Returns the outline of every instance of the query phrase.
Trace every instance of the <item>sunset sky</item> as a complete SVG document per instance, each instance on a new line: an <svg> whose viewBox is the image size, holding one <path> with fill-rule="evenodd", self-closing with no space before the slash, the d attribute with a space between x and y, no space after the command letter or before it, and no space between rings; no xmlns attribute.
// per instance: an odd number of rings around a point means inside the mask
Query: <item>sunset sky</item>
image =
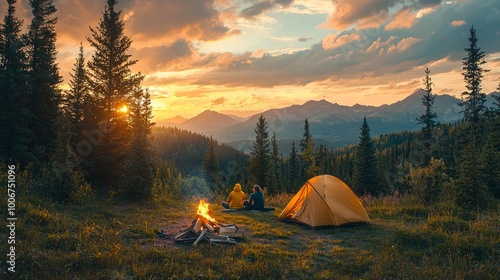
<svg viewBox="0 0 500 280"><path fill-rule="evenodd" d="M155 118L159 120L177 116L192 117L207 109L242 116L246 116L272 108L279 108L308 101L324 99L344 105L364 104L369 105L389 104L401 100L421 86L425 67L430 67L435 93L458 96L466 89L461 73L471 25L476 27L479 47L487 53L485 68L492 70L484 75L483 86L485 94L494 91L500 82L500 4L498 0L442 1L434 0L160 0L117 1L126 25L125 34L133 39L130 54L139 61L133 69L146 75L143 85L152 93ZM85 38L90 35L89 26L95 27L102 16L106 0L75 1L71 0L57 0L58 15L57 33L58 63L66 85L81 41L84 45L86 58L90 58L92 51ZM17 15L24 19L24 29L31 22L28 0L18 0ZM2 16L6 10L6 1L0 1Z"/></svg>

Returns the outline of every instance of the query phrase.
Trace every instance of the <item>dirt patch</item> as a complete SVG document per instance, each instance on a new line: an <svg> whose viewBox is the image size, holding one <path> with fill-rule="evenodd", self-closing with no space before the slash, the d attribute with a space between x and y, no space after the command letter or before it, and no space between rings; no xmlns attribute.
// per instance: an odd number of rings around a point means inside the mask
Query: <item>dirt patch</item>
<svg viewBox="0 0 500 280"><path fill-rule="evenodd" d="M193 219L184 218L186 219L181 219L177 221L172 222L169 224L162 227L160 232L157 236L155 244L155 247L171 248L177 245L174 241L174 237L178 235L182 231L188 228L192 223Z"/></svg>

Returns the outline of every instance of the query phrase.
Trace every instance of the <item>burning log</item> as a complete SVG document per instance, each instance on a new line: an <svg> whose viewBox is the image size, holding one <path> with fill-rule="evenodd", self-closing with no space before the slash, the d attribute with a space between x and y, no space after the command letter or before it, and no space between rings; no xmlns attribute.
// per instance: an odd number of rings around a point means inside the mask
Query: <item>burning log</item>
<svg viewBox="0 0 500 280"><path fill-rule="evenodd" d="M202 229L203 227L203 222L199 219L198 219L192 229L194 233L198 234Z"/></svg>
<svg viewBox="0 0 500 280"><path fill-rule="evenodd" d="M198 216L198 221L201 221L203 226L203 227L207 228L209 232L214 232L219 228L215 223L210 221L204 217L200 215L196 215Z"/></svg>
<svg viewBox="0 0 500 280"><path fill-rule="evenodd" d="M178 235L174 237L174 241L180 243L192 243L193 246L197 246L199 242L203 240L211 244L217 244L221 243L232 244L236 244L235 238L241 238L244 236L238 231L238 227L234 224L226 225L219 223L208 214L208 203L201 201L198 207L197 219L193 221L192 225L178 234Z"/></svg>

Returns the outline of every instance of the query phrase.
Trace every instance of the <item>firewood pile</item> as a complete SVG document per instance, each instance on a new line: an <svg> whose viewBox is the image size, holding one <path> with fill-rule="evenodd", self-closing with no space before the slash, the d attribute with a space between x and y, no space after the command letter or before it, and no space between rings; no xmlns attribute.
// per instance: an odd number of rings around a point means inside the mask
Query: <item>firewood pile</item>
<svg viewBox="0 0 500 280"><path fill-rule="evenodd" d="M212 245L227 244L236 244L236 239L243 238L243 234L239 230L237 226L233 224L223 224L218 222L209 215L208 204L201 200L198 207L197 217L187 229L181 231L178 235L174 237L174 242L178 243L191 244L196 247L199 242L205 241Z"/></svg>
<svg viewBox="0 0 500 280"><path fill-rule="evenodd" d="M243 237L242 233L237 231L239 230L237 226L233 224L223 224L216 222L212 222L203 217L198 215L197 219L193 220L192 224L186 229L181 231L178 235L174 237L174 242L178 243L191 244L195 246L202 241L206 242L212 245L224 244L237 244L235 239L239 239Z"/></svg>

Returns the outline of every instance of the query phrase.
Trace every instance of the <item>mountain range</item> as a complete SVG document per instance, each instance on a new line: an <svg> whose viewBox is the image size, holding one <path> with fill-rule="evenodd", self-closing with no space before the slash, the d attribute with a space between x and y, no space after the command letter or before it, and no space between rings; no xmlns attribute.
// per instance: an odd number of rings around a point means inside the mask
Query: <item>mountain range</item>
<svg viewBox="0 0 500 280"><path fill-rule="evenodd" d="M269 138L275 134L279 144L288 147L281 152L287 153L293 140L297 145L304 133L304 121L308 119L311 134L316 143L321 143L333 148L359 142L359 132L363 117L367 118L371 136L376 137L382 134L410 130L421 129L417 119L423 114L424 110L422 103L422 98L425 93L423 89L418 89L404 99L389 105L375 106L356 105L346 106L324 100L315 101L311 100L301 105L294 105L278 109L272 109L262 112L268 124ZM210 110L206 110L197 116L168 126L174 126L213 137L220 142L225 142L238 149L248 152L255 137L254 129L260 114L256 114L246 119L239 118ZM437 121L441 123L453 123L461 118L463 109L459 105L460 100L450 95L435 95L433 110L437 115ZM493 106L491 93L488 97L487 105ZM165 121L157 124L165 126Z"/></svg>

